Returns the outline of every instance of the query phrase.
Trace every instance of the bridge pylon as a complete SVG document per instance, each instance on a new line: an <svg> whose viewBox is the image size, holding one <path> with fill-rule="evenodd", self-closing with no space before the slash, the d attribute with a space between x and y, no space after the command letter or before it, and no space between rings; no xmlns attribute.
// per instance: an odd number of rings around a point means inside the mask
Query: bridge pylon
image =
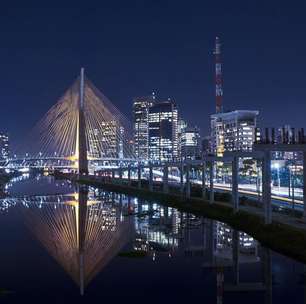
<svg viewBox="0 0 306 304"><path fill-rule="evenodd" d="M77 137L77 147L78 167L78 171L79 175L88 174L88 160L87 155L86 132L85 120L84 109L84 85L85 81L84 68L81 68L80 77L80 82L79 80L80 85L79 90L78 113Z"/></svg>

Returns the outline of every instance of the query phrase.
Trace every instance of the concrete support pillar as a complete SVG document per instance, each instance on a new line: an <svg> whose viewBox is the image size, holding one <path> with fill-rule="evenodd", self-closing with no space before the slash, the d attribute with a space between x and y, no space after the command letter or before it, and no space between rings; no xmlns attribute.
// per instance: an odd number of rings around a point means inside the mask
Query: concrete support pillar
<svg viewBox="0 0 306 304"><path fill-rule="evenodd" d="M130 187L131 183L131 167L129 164L128 169L128 184Z"/></svg>
<svg viewBox="0 0 306 304"><path fill-rule="evenodd" d="M201 176L202 180L202 198L205 199L206 197L206 162L204 162L202 168L202 172Z"/></svg>
<svg viewBox="0 0 306 304"><path fill-rule="evenodd" d="M264 156L262 168L262 180L263 198L264 210L265 224L270 224L272 221L272 216L271 195L271 158L270 151L265 151Z"/></svg>
<svg viewBox="0 0 306 304"><path fill-rule="evenodd" d="M139 190L141 187L141 167L139 163L137 169L137 174L138 186Z"/></svg>
<svg viewBox="0 0 306 304"><path fill-rule="evenodd" d="M186 198L190 198L191 194L190 176L190 166L188 163L186 166Z"/></svg>
<svg viewBox="0 0 306 304"><path fill-rule="evenodd" d="M164 193L168 193L169 189L168 184L168 164L165 164L163 168L163 191Z"/></svg>
<svg viewBox="0 0 306 304"><path fill-rule="evenodd" d="M182 163L179 169L180 171L180 191L183 195L184 191L184 166Z"/></svg>
<svg viewBox="0 0 306 304"><path fill-rule="evenodd" d="M303 197L304 209L303 216L306 221L306 151L304 151L303 154Z"/></svg>
<svg viewBox="0 0 306 304"><path fill-rule="evenodd" d="M152 191L153 191L153 166L151 163L149 166L149 190Z"/></svg>
<svg viewBox="0 0 306 304"><path fill-rule="evenodd" d="M214 185L213 181L214 173L214 161L212 161L214 160L210 161L210 166L209 171L210 169L209 173L210 177L210 204L213 204L214 202Z"/></svg>
<svg viewBox="0 0 306 304"><path fill-rule="evenodd" d="M123 170L120 166L119 171L119 182L122 183L123 179L122 181L123 175Z"/></svg>
<svg viewBox="0 0 306 304"><path fill-rule="evenodd" d="M232 198L233 208L234 212L237 212L239 209L239 202L238 185L239 167L239 158L236 156L235 156L232 161Z"/></svg>

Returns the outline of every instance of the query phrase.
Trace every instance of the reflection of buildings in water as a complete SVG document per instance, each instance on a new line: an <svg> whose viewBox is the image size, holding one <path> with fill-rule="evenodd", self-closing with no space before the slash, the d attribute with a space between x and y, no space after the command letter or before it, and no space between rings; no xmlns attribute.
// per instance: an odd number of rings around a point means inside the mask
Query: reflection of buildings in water
<svg viewBox="0 0 306 304"><path fill-rule="evenodd" d="M180 213L175 209L169 207L165 207L157 204L139 200L134 200L135 212L138 216L135 216L135 222L136 238L134 244L134 249L143 251L166 252L173 252L178 246L179 240Z"/></svg>
<svg viewBox="0 0 306 304"><path fill-rule="evenodd" d="M203 260L202 267L215 271L217 292L217 303L223 303L224 293L241 291L254 292L262 292L265 299L265 303L271 303L272 295L271 258L270 251L259 246L257 242L250 236L245 233L234 230L226 224L211 220L200 218L189 214L181 213L176 210L147 202L143 202L139 200L135 202L135 211L139 214L146 214L146 216L140 217L135 217L136 238L133 249L152 252L153 260L156 256L157 252L167 252L171 256L182 253L187 257L196 257ZM259 281L245 282L240 278L240 265L247 265L251 263L254 265L259 264L254 268L259 269L257 275ZM254 279L257 280L255 275Z"/></svg>
<svg viewBox="0 0 306 304"><path fill-rule="evenodd" d="M57 261L80 287L81 294L83 294L85 288L88 284L112 258L116 256L119 251L126 243L130 235L130 231L132 224L130 217L121 217L121 207L111 202L107 202L96 200L88 200L88 190L83 188L78 193L56 202L41 203L37 202L24 203L22 209L24 213L27 225L30 229L47 250Z"/></svg>
<svg viewBox="0 0 306 304"><path fill-rule="evenodd" d="M209 248L210 253L202 268L213 269L216 273L217 297L217 304L223 303L224 293L227 292L264 292L265 303L272 303L272 286L271 255L270 250L262 247L258 245L257 241L245 233L237 231L231 228L226 224L210 220L206 220L206 234L208 238ZM245 265L250 264L259 264L255 267L261 271L260 281L255 282L242 282L240 276L240 265ZM231 272L231 281L225 278Z"/></svg>
<svg viewBox="0 0 306 304"><path fill-rule="evenodd" d="M215 254L221 257L229 257L232 253L233 233L233 229L228 225L224 223L216 221L214 226L216 237L215 235L216 243ZM243 232L239 232L239 252L249 261L252 259L257 259L257 243L254 238Z"/></svg>

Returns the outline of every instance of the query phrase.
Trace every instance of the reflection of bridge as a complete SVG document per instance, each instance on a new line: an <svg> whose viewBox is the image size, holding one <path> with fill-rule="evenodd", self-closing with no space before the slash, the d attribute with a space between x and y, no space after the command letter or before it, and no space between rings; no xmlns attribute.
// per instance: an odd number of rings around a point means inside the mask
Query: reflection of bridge
<svg viewBox="0 0 306 304"><path fill-rule="evenodd" d="M215 284L221 287L217 291L218 303L231 292L240 291L259 292L263 295L270 295L272 291L270 283L272 274L270 256L268 260L260 253L269 252L260 246L254 239L242 232L235 231L225 224L211 220L200 218L150 202L132 199L133 208L135 216L121 216L126 210L131 198L104 192L95 197L94 192L89 191L88 196L86 213L81 204L87 189L83 189L80 194L73 193L58 195L25 196L18 199L18 204L29 228L44 247L58 262L80 287L80 291L83 292L82 283L84 288L110 260L128 240L129 236L134 241L131 248L147 251L148 256L158 261L162 258L162 265L165 265L165 257L169 257L170 266L174 264L176 259L193 259L203 271L203 275L208 274ZM251 264L256 264L256 275L247 283L239 276L240 268ZM83 231L84 251L79 250L78 234ZM85 224L77 219L85 217ZM262 273L261 266L269 267ZM136 271L140 268L135 262ZM234 274L233 280L228 274ZM261 272L265 277L260 278ZM77 216L82 211L82 216Z"/></svg>
<svg viewBox="0 0 306 304"><path fill-rule="evenodd" d="M104 267L109 263L112 258L116 256L121 248L128 240L130 236L132 222L130 217L122 217L123 206L119 204L115 204L112 200L98 200L88 195L88 189L82 188L76 193L61 195L56 195L24 197L19 199L22 210L29 228L50 254L66 271L80 288L80 293L84 294L84 289L87 285L98 273Z"/></svg>

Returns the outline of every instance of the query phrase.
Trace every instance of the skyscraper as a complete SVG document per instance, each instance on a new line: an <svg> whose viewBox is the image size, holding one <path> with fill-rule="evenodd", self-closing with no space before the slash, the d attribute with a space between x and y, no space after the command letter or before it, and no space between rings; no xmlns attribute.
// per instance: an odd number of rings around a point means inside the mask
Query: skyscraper
<svg viewBox="0 0 306 304"><path fill-rule="evenodd" d="M9 149L9 139L8 135L4 133L0 133L0 159L8 159L9 157L10 152Z"/></svg>
<svg viewBox="0 0 306 304"><path fill-rule="evenodd" d="M182 138L185 131L187 127L187 124L182 118L178 119L178 158L181 159L182 157L182 153L181 155L182 149Z"/></svg>
<svg viewBox="0 0 306 304"><path fill-rule="evenodd" d="M149 158L153 160L167 161L172 160L178 157L178 113L175 102L171 100L167 100L169 101L154 103L149 109Z"/></svg>
<svg viewBox="0 0 306 304"><path fill-rule="evenodd" d="M251 151L254 143L256 134L255 133L257 117L259 113L258 111L240 110L233 111L224 113L219 113L211 115L211 136L212 152L221 157L225 151Z"/></svg>
<svg viewBox="0 0 306 304"><path fill-rule="evenodd" d="M151 96L142 97L138 97L134 99L133 104L133 121L134 127L133 125L134 137L134 151L136 156L141 159L148 159L149 155L149 108L154 104L155 100L155 95L153 92Z"/></svg>

